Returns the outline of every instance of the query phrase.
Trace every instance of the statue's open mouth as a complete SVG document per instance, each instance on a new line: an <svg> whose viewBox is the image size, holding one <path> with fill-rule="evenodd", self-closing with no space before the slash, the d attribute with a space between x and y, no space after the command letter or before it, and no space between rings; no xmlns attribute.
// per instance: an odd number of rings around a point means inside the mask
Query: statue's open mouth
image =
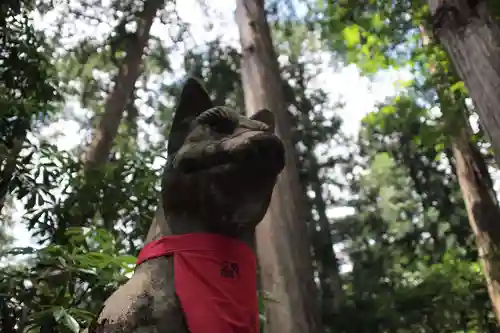
<svg viewBox="0 0 500 333"><path fill-rule="evenodd" d="M183 156L180 160L178 166L181 171L185 173L207 172L214 172L226 170L237 170L253 172L273 172L278 173L283 169L285 162L285 154L283 145L280 139L274 134L262 132L256 133L254 131L254 135L239 136L229 139L212 151L209 149L204 149L202 154L195 156Z"/></svg>

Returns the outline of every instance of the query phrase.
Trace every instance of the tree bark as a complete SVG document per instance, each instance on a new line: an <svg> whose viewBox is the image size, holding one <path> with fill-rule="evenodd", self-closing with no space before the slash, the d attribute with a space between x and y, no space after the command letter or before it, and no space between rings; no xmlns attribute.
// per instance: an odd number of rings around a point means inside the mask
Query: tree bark
<svg viewBox="0 0 500 333"><path fill-rule="evenodd" d="M137 16L137 29L128 42L125 56L119 67L118 72L114 80L114 86L111 92L107 97L105 104L104 111L100 117L92 138L83 158L83 167L84 175L86 180L91 180L96 177L95 171L99 170L109 159L113 143L115 139L126 108L133 94L135 84L141 72L142 60L145 48L149 40L150 29L158 11L164 6L164 0L144 0L144 8ZM92 218L96 213L91 205L83 207L79 215L71 217L71 221L67 221L73 226L80 226L84 225L86 220ZM84 186L93 186L87 181Z"/></svg>
<svg viewBox="0 0 500 333"><path fill-rule="evenodd" d="M434 19L434 29L451 58L459 75L469 88L470 94L476 105L481 122L490 138L498 161L499 151L495 139L500 138L500 116L496 114L493 103L499 103L500 99L492 89L500 86L500 61L491 57L500 42L499 26L492 21L485 1L471 1L455 0L452 4L439 0L429 0L429 6ZM450 106L447 117L447 126L450 130L451 148L455 160L454 167L466 208L469 222L474 233L479 255L479 259L485 278L490 299L498 322L500 322L500 265L497 248L500 243L500 211L489 172L483 157L477 147L471 140L472 135L467 118L465 104L461 113L453 112L458 99L450 95L449 85L459 81L452 74L445 83L437 83L436 90L442 107ZM421 26L422 40L425 46L429 41L425 29ZM431 66L431 74L437 72L437 66ZM495 53L500 56L500 51Z"/></svg>
<svg viewBox="0 0 500 333"><path fill-rule="evenodd" d="M313 205L316 209L318 214L317 223L311 222L314 223L313 237L314 241L313 245L318 274L320 282L320 289L322 314L324 323L332 323L336 315L338 315L343 297L342 283L339 270L339 265L337 257L334 251L333 246L330 221L326 213L327 206L323 197L323 187L318 175L320 170L315 155L311 157L312 162L310 166L310 176L312 180L312 189L315 194ZM319 231L315 228L319 225Z"/></svg>
<svg viewBox="0 0 500 333"><path fill-rule="evenodd" d="M474 232L479 254L479 260L482 266L486 281L489 294L497 320L500 321L500 269L498 247L500 243L500 211L485 162L476 146L470 141L471 135L469 126L465 123L452 138L452 148L456 166L456 172L468 215L469 222Z"/></svg>
<svg viewBox="0 0 500 333"><path fill-rule="evenodd" d="M157 12L164 5L164 0L144 0L144 10L138 16L137 25L137 29L128 46L125 58L121 64L117 75L114 81L114 88L107 98L105 104L105 108L100 120L94 133L93 138L86 152L84 164L86 170L101 166L107 162L113 142L117 134L120 123L125 109L128 103L136 81L140 74L144 49L148 42L151 27Z"/></svg>
<svg viewBox="0 0 500 333"><path fill-rule="evenodd" d="M313 137L310 134L314 132L314 127L309 117L309 112L299 118L299 122L304 126L305 133L301 139L305 147L304 159L307 165L308 177L310 181L311 189L315 194L314 199L308 199L310 204L307 208L311 210L309 226L309 234L311 238L315 268L319 281L319 289L320 293L322 321L324 325L332 324L339 313L343 297L342 283L340 275L338 260L333 247L332 228L327 213L327 205L323 196L323 186L319 175L321 170L318 160L314 153L315 145ZM310 100L304 97L294 105L301 111L315 109ZM298 88L305 92L307 87L304 78L305 74L303 68L298 71L301 73L297 81ZM316 220L313 218L312 209L315 209L318 216ZM304 193L307 193L307 184L302 184Z"/></svg>
<svg viewBox="0 0 500 333"><path fill-rule="evenodd" d="M428 0L435 35L448 53L455 68L460 77L464 81L475 104L481 122L491 142L497 163L500 167L500 112L498 108L500 104L500 48L500 27L492 12L492 1L486 0Z"/></svg>
<svg viewBox="0 0 500 333"><path fill-rule="evenodd" d="M317 290L313 280L312 263L306 223L305 195L301 189L296 162L295 150L291 136L291 121L287 112L282 82L277 57L272 44L270 29L265 16L264 0L237 0L236 19L239 30L243 56L241 67L246 110L249 115L263 108L271 109L276 115L276 132L284 142L286 153L286 166L278 180L268 212L258 227L256 233L256 243L261 271L262 286L275 301L266 302L267 323L264 331L275 333L292 333L318 332L322 331L319 313Z"/></svg>

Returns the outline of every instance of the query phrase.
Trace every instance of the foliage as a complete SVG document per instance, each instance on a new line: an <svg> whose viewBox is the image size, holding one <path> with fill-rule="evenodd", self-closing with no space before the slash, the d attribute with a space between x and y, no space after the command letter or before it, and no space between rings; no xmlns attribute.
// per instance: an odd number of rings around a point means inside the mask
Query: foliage
<svg viewBox="0 0 500 333"><path fill-rule="evenodd" d="M423 332L444 331L457 332L496 331L491 309L478 304L489 304L487 291L477 263L477 253L460 193L450 145L460 117L456 112L463 112L467 93L451 68L447 56L428 33L430 25L426 3L417 1L367 2L335 1L311 9L312 15L318 17L322 14L318 24L322 29L322 36L331 48L341 51L345 61L356 63L363 72L371 75L382 69L408 68L414 77L397 96L383 103L365 117L359 140L363 172L356 177L350 188L356 195L352 203L356 213L335 223L337 239L344 244L353 263L353 271L344 277L349 283L343 285L348 290L346 307L337 319L345 324L337 331L404 332L417 330ZM484 146L484 138L480 129L470 140ZM364 320L355 319L361 307ZM490 160L491 155L484 155L484 160Z"/></svg>
<svg viewBox="0 0 500 333"><path fill-rule="evenodd" d="M116 256L117 251L113 236L104 229L96 228L85 230L73 228L66 231L72 242L71 253L69 247L55 243L36 249L25 248L19 249L15 248L1 255L8 256L19 254L30 254L28 262L11 266L1 271L2 281L11 281L1 285L1 294L8 299L2 303L2 314L4 318L8 318L19 325L26 328L27 332L79 332L81 322L88 326L99 308L98 304L103 301L122 283L126 281L126 274L132 273L136 258L128 255Z"/></svg>
<svg viewBox="0 0 500 333"><path fill-rule="evenodd" d="M425 44L428 9L423 1L332 1L324 2L302 1L268 1L268 16L279 61L297 151L300 176L310 213L306 216L323 316L330 332L498 332L477 260L477 252L467 218L449 145L453 138L454 118L467 101L467 92L450 67L446 54L431 38ZM0 102L3 111L0 120L0 207L4 206L1 226L23 225L33 236L30 247L19 247L0 232L0 331L5 332L75 332L89 325L104 301L133 271L135 259L156 207L158 190L173 105L185 72L203 79L214 101L244 110L239 68L240 51L220 36L195 47L184 23L176 13L176 7L169 1L157 21L160 28L152 32L141 73L107 163L89 177L82 170L81 155L112 86L112 78L125 53L132 23L142 1L83 2L54 9L49 3L25 1L19 8L0 4L0 41ZM368 77L390 69L408 69L413 79L400 86L400 91L366 114L358 137L350 138L342 133L341 101L320 88L316 80L326 62L315 55L324 54L332 67L353 62ZM62 149L59 137L47 134L47 129L74 122L81 128L79 143ZM56 30L35 31L32 20L36 11L52 12L56 19ZM85 27L104 26L97 37L67 28L78 19ZM470 139L481 147L485 162L492 159L480 127ZM77 228L71 222L88 211L96 212ZM350 208L352 213L341 217L332 213L337 207ZM266 303L273 300L260 293L260 309L262 314ZM304 15L295 10L301 4L307 8ZM165 38L164 31L178 32Z"/></svg>
<svg viewBox="0 0 500 333"><path fill-rule="evenodd" d="M7 203L8 195L15 191L23 180L21 175L28 171L26 164L32 157L30 150L31 143L27 137L28 133L45 122L54 110L53 104L59 102L59 96L56 91L55 74L50 62L50 48L43 39L31 26L29 22L29 12L32 4L28 2L23 3L9 2L0 7L0 19L1 23L0 34L0 106L2 113L0 120L0 212ZM0 229L0 247L10 238ZM2 220L0 227L7 227L6 222ZM27 148L24 154L20 154L23 148Z"/></svg>

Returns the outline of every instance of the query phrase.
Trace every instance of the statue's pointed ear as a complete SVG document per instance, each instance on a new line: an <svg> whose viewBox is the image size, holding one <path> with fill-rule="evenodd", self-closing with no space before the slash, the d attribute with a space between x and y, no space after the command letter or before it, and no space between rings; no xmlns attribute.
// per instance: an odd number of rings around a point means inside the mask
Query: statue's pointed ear
<svg viewBox="0 0 500 333"><path fill-rule="evenodd" d="M201 113L213 107L213 104L208 94L199 81L194 78L189 77L184 84L175 112L168 140L167 151L169 155L174 154L178 151L183 144L190 128L190 123Z"/></svg>
<svg viewBox="0 0 500 333"><path fill-rule="evenodd" d="M275 126L275 117L273 113L270 110L266 109L260 109L254 114L250 116L250 119L259 121L269 126L270 130L274 132Z"/></svg>

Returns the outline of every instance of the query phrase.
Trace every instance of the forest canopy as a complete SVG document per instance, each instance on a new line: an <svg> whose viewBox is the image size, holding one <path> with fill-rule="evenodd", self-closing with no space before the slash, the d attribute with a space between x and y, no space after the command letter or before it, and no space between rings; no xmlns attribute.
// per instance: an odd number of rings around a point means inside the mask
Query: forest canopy
<svg viewBox="0 0 500 333"><path fill-rule="evenodd" d="M278 66L281 113L288 121L289 139L298 176L298 191L304 197L304 216L295 217L293 230L280 230L289 238L295 264L289 271L291 284L310 279L316 295L308 295L306 286L298 291L306 319L312 311L318 319L293 332L371 333L442 332L464 333L499 332L500 282L495 250L500 241L499 191L495 107L495 82L500 82L500 63L478 54L478 67L489 65L488 77L481 81L467 70L473 61L461 61L460 54L471 55L473 43L445 18L437 19L435 1L271 1L264 1L266 17ZM183 0L72 1L10 0L0 5L0 318L0 333L80 332L94 321L106 299L133 274L137 257L157 208L163 167L167 158L167 140L177 99L187 75L202 81L215 104L248 112L249 89L244 64L245 50L235 3ZM474 17L471 31L488 33L491 43L500 44L496 7L484 1L466 10L459 0L456 9ZM263 287L259 294L262 327L273 321L272 298Z"/></svg>

